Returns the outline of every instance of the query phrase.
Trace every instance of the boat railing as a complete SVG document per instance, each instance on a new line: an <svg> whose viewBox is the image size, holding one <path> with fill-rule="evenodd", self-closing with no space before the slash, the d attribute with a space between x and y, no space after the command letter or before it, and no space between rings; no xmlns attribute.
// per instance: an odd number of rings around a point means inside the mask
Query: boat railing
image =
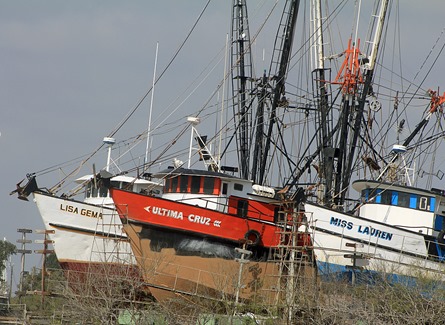
<svg viewBox="0 0 445 325"><path fill-rule="evenodd" d="M203 208L219 211L227 211L229 205L227 203L219 202L219 197L211 196L200 196L202 195L195 197L185 197L174 201L179 202L191 205L197 205ZM196 204L196 202L200 203L204 203L202 204Z"/></svg>
<svg viewBox="0 0 445 325"><path fill-rule="evenodd" d="M176 202L179 202L192 205L191 202L195 203L196 202L201 202L204 204L198 204L200 207L208 209L215 210L221 212L228 212L230 207L228 198L223 201L225 202L219 202L219 197L211 196L205 197L207 196L201 196L197 197L187 197L176 200ZM254 218L260 220L268 220L270 221L273 216L273 210L270 215L263 212L256 208L249 205L246 211L245 217Z"/></svg>

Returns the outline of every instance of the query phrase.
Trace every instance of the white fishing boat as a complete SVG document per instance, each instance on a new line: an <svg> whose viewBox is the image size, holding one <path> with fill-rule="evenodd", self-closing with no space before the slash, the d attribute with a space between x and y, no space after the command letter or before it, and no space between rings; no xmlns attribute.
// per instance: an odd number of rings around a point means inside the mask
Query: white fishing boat
<svg viewBox="0 0 445 325"><path fill-rule="evenodd" d="M87 175L75 180L79 187L75 190L85 195L83 200L68 198L65 194L57 195L46 189L38 188L35 176L29 176L28 183L22 188L18 187L19 198L26 199L28 195L32 194L44 224L47 235L52 244L59 263L66 272L68 279L72 281L83 281L89 273L103 274L103 272L124 276L138 273L135 260L130 247L129 240L123 229L122 223L114 208L114 203L107 189L96 182L95 175ZM128 188L137 192L142 192L146 190L158 191L159 187L154 182L144 179L121 175L112 178L112 183L119 188ZM107 170L110 165L111 146L115 140L110 138L104 138L105 143L109 145L108 153Z"/></svg>
<svg viewBox="0 0 445 325"><path fill-rule="evenodd" d="M356 272L373 276L386 276L395 281L410 281L420 276L443 279L445 270L443 263L445 225L443 221L445 198L442 190L425 187L434 176L435 149L440 145L443 135L440 125L442 106L445 101L445 94L441 96L438 91L428 90L425 94L407 94L388 88L392 110L380 103L379 94L383 97L386 92L383 85L377 76L385 67L378 61L383 57L379 52L384 45L384 33L388 31L387 22L391 5L391 1L379 1L374 7L371 31L366 53L361 51L359 38L350 39L347 48L343 54L344 60L334 81L330 83L319 77L316 84L321 88L338 84L340 91L337 111L332 103L319 109L321 135L317 152L307 160L316 167L319 177L315 185L306 189L308 198L304 205L306 216L313 228L313 245L320 274L327 277L352 279ZM400 116L401 98L409 96L410 100L403 104L405 110L415 101L425 107L423 116L410 133L405 131L408 116ZM315 42L319 63L317 71L320 77L324 69L323 45L320 38ZM429 182L421 184L421 169L416 167L416 163L420 166L430 164ZM324 22L318 9L314 22L314 30L323 30ZM321 93L322 98L328 99L328 95ZM388 69L389 76L395 73ZM436 117L438 122L429 122Z"/></svg>

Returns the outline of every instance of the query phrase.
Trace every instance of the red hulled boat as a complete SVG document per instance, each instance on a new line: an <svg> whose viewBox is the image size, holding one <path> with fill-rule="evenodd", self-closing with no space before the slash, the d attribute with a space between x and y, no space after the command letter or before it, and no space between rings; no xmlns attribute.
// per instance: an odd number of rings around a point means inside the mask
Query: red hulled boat
<svg viewBox="0 0 445 325"><path fill-rule="evenodd" d="M123 221L124 228L130 239L134 253L144 273L144 280L155 287L159 287L158 298L168 291L177 291L189 294L215 295L215 293L249 298L259 294L260 290L277 293L277 278L280 273L279 263L272 263L280 245L288 245L291 239L287 235L292 219L300 215L288 210L282 200L277 200L274 189L256 185L249 181L218 172L180 168L165 171L153 176L164 178L164 190L161 196L149 196L111 187L111 193L117 210ZM298 245L303 246L304 235L297 237ZM242 265L248 261L248 268L242 270Z"/></svg>

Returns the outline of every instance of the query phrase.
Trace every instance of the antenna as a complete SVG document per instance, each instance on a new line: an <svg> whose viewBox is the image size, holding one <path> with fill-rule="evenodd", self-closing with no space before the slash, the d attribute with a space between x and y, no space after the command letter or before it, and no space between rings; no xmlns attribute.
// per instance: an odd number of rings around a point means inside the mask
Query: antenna
<svg viewBox="0 0 445 325"><path fill-rule="evenodd" d="M156 81L156 72L158 53L158 48L159 42L157 42L156 47L155 61L153 75L152 86L151 97L149 115L147 131L147 136L146 149L144 163L145 165L148 161L148 154L149 150L151 152L150 140L151 124L153 106L154 94L155 85Z"/></svg>
<svg viewBox="0 0 445 325"><path fill-rule="evenodd" d="M108 145L108 154L106 167L106 171L109 172L111 161L111 151L112 147L115 143L117 141L113 138L109 137L104 137L103 142L104 144Z"/></svg>

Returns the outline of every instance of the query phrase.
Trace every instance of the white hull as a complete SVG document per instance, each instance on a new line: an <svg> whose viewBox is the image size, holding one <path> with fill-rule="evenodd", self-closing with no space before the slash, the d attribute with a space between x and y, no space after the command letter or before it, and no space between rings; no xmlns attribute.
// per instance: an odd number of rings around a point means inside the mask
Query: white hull
<svg viewBox="0 0 445 325"><path fill-rule="evenodd" d="M426 241L423 234L410 231L401 228L332 210L310 203L305 203L306 214L313 229L313 235L314 249L318 266L321 273L326 276L351 270L354 259L350 257L355 253L364 257L355 259L356 266L361 266L364 270L373 271L389 275L416 277L420 275L440 279L445 279L445 264L439 262L439 258L428 253L428 245L436 245L435 241Z"/></svg>
<svg viewBox="0 0 445 325"><path fill-rule="evenodd" d="M61 198L37 192L34 192L34 198L44 223L46 230L55 231L49 234L49 239L53 240L54 249L60 264L74 266L79 269L85 269L80 264L113 263L124 265L135 265L135 261L126 235L123 230L122 224L117 214L114 209Z"/></svg>

